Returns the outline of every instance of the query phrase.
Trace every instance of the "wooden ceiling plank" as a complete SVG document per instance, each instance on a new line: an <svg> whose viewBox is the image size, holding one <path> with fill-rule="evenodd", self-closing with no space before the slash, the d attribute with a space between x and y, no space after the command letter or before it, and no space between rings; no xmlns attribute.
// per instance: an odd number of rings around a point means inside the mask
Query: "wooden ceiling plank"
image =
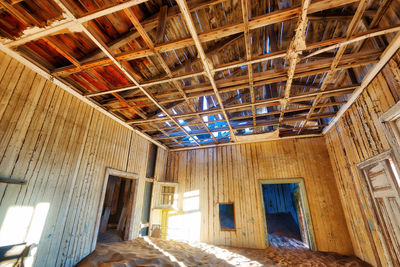
<svg viewBox="0 0 400 267"><path fill-rule="evenodd" d="M239 67L244 65L251 64L268 60L275 58L283 57L287 53L284 51L278 51L278 52L258 57L249 62L245 61L240 61L240 63L232 63L225 65L222 67L216 66L216 69L213 71L219 71L235 67ZM384 34L389 32L393 32L400 31L400 26L395 26L393 27L376 30L369 31L365 33L356 35L352 37L349 41L343 41L343 46L344 45L359 41L365 38L369 38L373 33L376 37L377 34ZM129 87L100 92L88 96L91 97L106 94L113 92L119 92L129 90L137 89L137 86L127 86ZM166 79L160 79L153 81L147 81L144 83L142 83L142 86L150 86L165 83L171 81L170 77ZM183 74L183 75L172 78L177 80L196 76L202 74L202 71L191 74ZM341 42L321 49L331 50L340 47ZM82 69L88 69L84 65L80 65ZM331 43L333 40L328 40L324 43ZM107 59L106 63L110 64L111 60ZM315 45L310 45L306 48L309 49ZM94 67L96 64L93 65L89 67ZM145 50L150 50L149 48Z"/></svg>
<svg viewBox="0 0 400 267"><path fill-rule="evenodd" d="M125 10L124 10L130 20L140 34L143 39L149 48L153 50L155 45L131 9L127 9ZM182 90L181 86L178 81L174 80L172 82L176 88L183 97L187 105L192 111L192 112L196 112L195 108L193 106L187 97L186 93ZM168 66L164 60L159 52L155 52L156 55L159 62L164 70L167 74L169 78L173 78L172 73ZM197 116L200 121L201 121L203 126L209 133L216 143L218 143L217 139L213 136L209 129L200 116ZM197 144L197 139L196 142Z"/></svg>
<svg viewBox="0 0 400 267"><path fill-rule="evenodd" d="M129 31L118 39L114 40L107 44L107 45L111 51L117 50L122 46L140 37L140 34L136 31ZM161 12L159 12L141 22L142 25L146 31L150 31L154 29L158 26L159 17ZM193 11L223 2L224 0L212 0L210 1L190 1L190 7L191 11ZM179 9L176 5L167 9L166 21L171 18L176 17L179 13ZM102 58L104 53L99 49L84 59L87 60L93 60Z"/></svg>
<svg viewBox="0 0 400 267"><path fill-rule="evenodd" d="M50 37L45 37L41 40L43 40L50 46L54 49L60 54L67 59L75 66L79 68L80 68L80 64L78 60L67 51L67 49L63 43L61 43L57 40L56 39L49 36Z"/></svg>
<svg viewBox="0 0 400 267"><path fill-rule="evenodd" d="M31 25L31 22L27 21L26 18L27 18L35 24L39 26L43 24L43 23L38 20L28 12L27 12L24 10L21 12L17 9L11 4L4 0L0 0L0 9L1 7L3 8L8 12L14 16L21 22L27 26Z"/></svg>
<svg viewBox="0 0 400 267"><path fill-rule="evenodd" d="M300 95L290 97L289 102L297 102L308 97L312 97L314 98L319 95L323 95L336 94L338 95L343 94L347 94L357 88L358 84L353 86L349 86L336 88L337 89L332 89L322 92L307 93ZM279 105L281 98L276 98L272 99L269 99L256 102L254 104L250 103L234 105L224 108L228 111L232 111L236 110L237 111L249 109L253 106L274 105ZM189 113L184 113L172 116L177 119L181 119L185 118L194 117L200 115L221 114L222 112L221 108L214 108L204 111L195 112ZM171 119L164 117L156 117L158 118L153 118L146 120L140 120L128 121L128 124L140 124L145 122L160 121L167 121Z"/></svg>
<svg viewBox="0 0 400 267"><path fill-rule="evenodd" d="M397 33L385 50L382 54L378 63L370 69L370 70L366 75L360 85L355 91L350 98L346 104L341 107L337 114L323 131L323 134L326 134L339 120L347 110L356 100L363 91L370 83L376 76L379 72L400 48L400 33Z"/></svg>
<svg viewBox="0 0 400 267"><path fill-rule="evenodd" d="M187 4L185 0L177 0L177 3L180 9L187 26L191 35L203 64L203 67L213 88L216 97L219 105L221 109L230 131L231 139L234 143L236 141L234 131L229 120L229 118L224 108L223 102L221 96L220 96L211 70L212 68L212 64L208 58L206 57L205 53L201 44L195 27Z"/></svg>
<svg viewBox="0 0 400 267"><path fill-rule="evenodd" d="M281 22L290 19L297 18L297 13L302 9L299 7L298 7L275 11L249 20L249 29L251 30ZM204 33L198 34L199 41L202 43L210 41L214 41L234 34L243 33L244 29L244 22L218 28ZM326 9L351 3L358 1L359 0L319 0L310 4L309 13L321 11ZM185 38L183 39L169 42L158 45L156 45L154 49L160 52L164 52L195 45L195 44L192 38ZM121 54L122 55L116 55L117 60L128 60L135 59L151 55L150 51L143 50L145 51L134 51ZM9 43L13 47L15 42ZM53 74L57 75L59 74L55 73Z"/></svg>
<svg viewBox="0 0 400 267"><path fill-rule="evenodd" d="M46 27L40 28L35 28L31 29L25 34L13 41L6 41L2 43L9 48L19 46L33 40L39 39L45 36L53 34L65 29L72 28L76 29L77 22L84 23L97 18L110 14L147 1L148 0L131 0L126 2L114 5L77 19L77 21L70 16L65 16L64 19L54 22L50 25ZM65 10L61 6L66 7L58 0L54 2L56 2L60 7L64 12ZM66 12L71 13L70 10Z"/></svg>
<svg viewBox="0 0 400 267"><path fill-rule="evenodd" d="M168 6L165 5L161 7L159 14L158 23L156 33L156 38L155 43L158 44L163 42L164 40L165 31L167 16Z"/></svg>
<svg viewBox="0 0 400 267"><path fill-rule="evenodd" d="M299 78L323 73L329 71L330 62L321 60L315 62L311 68L308 66L313 64L305 64L307 65L300 64L296 70L294 78ZM246 75L229 79L217 81L218 91L221 93L225 93L249 87L248 82L248 76ZM280 69L282 70L269 71L258 73L257 72L255 86L261 86L278 82L283 82L287 80L286 73L286 69ZM203 84L183 87L184 92L191 95L187 98L197 98L201 96L212 95L213 93L211 85L207 83ZM337 67L344 69L367 65L376 63L377 59L360 60L360 54L356 54L352 55L346 56L346 60ZM178 92L168 92L156 96L159 98L174 97L174 99L168 100L159 100L160 102L167 103L173 101L183 100L175 97L180 93ZM114 92L123 90L130 87L123 87L123 88L95 93L91 93L87 95L89 97L99 95L108 94ZM143 101L147 99L147 97L143 96L134 99L138 101ZM111 100L110 103L102 103L106 105L114 103ZM373 52L371 56L374 56Z"/></svg>
<svg viewBox="0 0 400 267"><path fill-rule="evenodd" d="M395 25L376 29L372 29L362 33L355 35L347 41L346 38L336 38L310 44L306 46L306 50L309 50L317 48L322 48L315 52L302 58L303 61L308 58L340 47L341 46L357 42L370 38L386 34L400 31L400 25ZM81 69L79 69L74 66L67 66L53 71L52 74L56 76L63 76L77 72L86 69L112 64L112 61L108 58L102 58L90 61L81 62ZM282 50L265 55L258 56L248 62L242 60L238 62L225 64L225 65L215 67L214 72L225 70L232 68L265 61L277 58L281 58L286 56L286 50ZM144 48L138 50L124 53L116 54L115 58L119 61L137 59L149 56L154 55L154 51ZM179 41L155 45L154 50L161 51L159 48L168 45L169 49L173 50L174 48L173 44L179 42Z"/></svg>
<svg viewBox="0 0 400 267"><path fill-rule="evenodd" d="M241 0L242 14L243 21L244 25L244 33L245 41L246 57L247 61L251 61L252 57L251 45L250 44L249 23L249 15L248 0ZM247 64L248 78L249 76L250 95L251 103L254 103L255 101L253 74L252 64ZM254 131L257 132L256 118L255 113L256 115L256 111L254 106L252 106L252 114Z"/></svg>
<svg viewBox="0 0 400 267"><path fill-rule="evenodd" d="M123 74L141 90L158 108L164 112L166 116L170 117L173 122L180 128L198 145L200 145L175 119L170 116L163 106L158 103L154 96L141 86L136 80L114 57L111 52L104 43L99 36L97 36L95 32L91 31L90 28L86 28L82 23L82 22L75 18L70 10L62 3L58 0L54 0L60 7L65 13L67 17L73 21L75 27L79 27L112 61L117 68L121 70Z"/></svg>
<svg viewBox="0 0 400 267"><path fill-rule="evenodd" d="M334 73L337 71L337 67L341 59L345 52L347 45L342 45L336 52L334 59L331 64L330 69L324 79L321 86L320 90L321 92L325 91L326 87L332 82ZM349 40L356 30L357 25L363 16L363 14L367 7L368 1L366 0L360 0L356 12L347 29L346 34L346 40ZM303 130L308 121L311 117L317 105L321 99L321 96L319 96L314 99L312 106L307 116L306 120L301 123L299 127L298 134Z"/></svg>
<svg viewBox="0 0 400 267"><path fill-rule="evenodd" d="M287 52L286 58L289 63L287 74L287 79L284 93L284 97L281 104L281 111L279 121L280 125L283 121L285 112L290 95L291 91L291 86L295 75L295 71L297 63L299 59L299 56L306 47L305 39L306 29L308 21L307 16L308 10L311 4L311 0L303 0L302 3L301 11L299 15L296 27L294 36L290 43L289 48Z"/></svg>
<svg viewBox="0 0 400 267"><path fill-rule="evenodd" d="M170 117L173 122L186 133L189 137L190 138L192 138L197 145L200 145L179 123L178 121L171 117L167 111L166 111L162 105L160 105L153 95L141 86L129 72L125 70L123 66L113 57L111 53L106 47L99 37L95 36L89 29L87 29L82 25L84 32L96 43L110 59L112 59L115 65L139 88L158 108L164 112L166 116Z"/></svg>

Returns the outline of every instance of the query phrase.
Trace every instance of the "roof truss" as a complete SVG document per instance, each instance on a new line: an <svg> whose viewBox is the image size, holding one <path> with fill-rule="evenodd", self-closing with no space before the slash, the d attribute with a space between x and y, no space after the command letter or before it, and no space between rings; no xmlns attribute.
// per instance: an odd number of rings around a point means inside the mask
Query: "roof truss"
<svg viewBox="0 0 400 267"><path fill-rule="evenodd" d="M0 10L26 30L15 33L3 27L4 22L0 20L1 49L14 55L18 53L39 67L66 87L73 87L80 96L104 109L124 125L128 125L156 143L174 149L238 142L237 136L249 136L277 132L280 137L295 136L307 136L324 133L334 124L399 47L400 18L395 17L389 25L384 18L395 7L393 1L385 0L376 5L364 0L312 0L295 1L294 7L287 1L265 1L258 2L261 7L255 7L254 1L238 0L178 0L160 5L152 1L136 0L96 7L84 6L73 0L48 0L40 2L44 9L55 5L60 12L51 19L44 20L17 3L0 0ZM216 22L217 26L207 25L209 12L222 12L231 22ZM289 37L282 37L284 31L278 27L288 27ZM225 5L240 7L238 11L226 9ZM107 27L111 25L118 34L111 34ZM44 46L48 48L48 54L43 53ZM323 31L317 28L322 26L328 27ZM269 12L259 12L268 8Z"/></svg>

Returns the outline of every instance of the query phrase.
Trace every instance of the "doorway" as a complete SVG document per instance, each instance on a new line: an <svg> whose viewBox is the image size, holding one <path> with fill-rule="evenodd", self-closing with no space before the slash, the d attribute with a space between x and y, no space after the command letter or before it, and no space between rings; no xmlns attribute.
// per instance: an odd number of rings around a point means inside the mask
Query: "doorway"
<svg viewBox="0 0 400 267"><path fill-rule="evenodd" d="M387 261L395 266L400 266L400 179L398 169L394 159L392 150L388 150L369 159L358 164L363 189L367 202L367 206L373 213L373 222L377 227L379 236L381 240Z"/></svg>
<svg viewBox="0 0 400 267"><path fill-rule="evenodd" d="M276 247L297 248L309 248L315 251L315 244L311 221L303 181L302 179L281 179L277 180L260 180L262 207L263 211L266 240L266 245L271 244Z"/></svg>
<svg viewBox="0 0 400 267"><path fill-rule="evenodd" d="M108 169L107 172L105 184L103 190L101 215L98 223L99 227L97 238L97 243L106 243L124 241L131 239L131 232L134 215L134 205L136 201L137 187L137 179L134 174L122 172L116 170Z"/></svg>

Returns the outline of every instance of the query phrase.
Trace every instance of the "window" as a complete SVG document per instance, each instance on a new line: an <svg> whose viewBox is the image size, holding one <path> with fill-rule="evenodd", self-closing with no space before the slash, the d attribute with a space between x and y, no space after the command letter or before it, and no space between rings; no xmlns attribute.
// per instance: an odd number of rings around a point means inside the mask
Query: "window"
<svg viewBox="0 0 400 267"><path fill-rule="evenodd" d="M177 185L179 184L172 182L157 182L155 186L156 186L154 194L156 197L155 196L154 208L157 209L177 209Z"/></svg>
<svg viewBox="0 0 400 267"><path fill-rule="evenodd" d="M162 186L161 189L161 205L163 205L172 206L174 201L175 187L173 186Z"/></svg>
<svg viewBox="0 0 400 267"><path fill-rule="evenodd" d="M221 230L226 231L235 230L235 223L234 208L234 204L232 203L226 203L224 204L219 204L219 212L220 226Z"/></svg>

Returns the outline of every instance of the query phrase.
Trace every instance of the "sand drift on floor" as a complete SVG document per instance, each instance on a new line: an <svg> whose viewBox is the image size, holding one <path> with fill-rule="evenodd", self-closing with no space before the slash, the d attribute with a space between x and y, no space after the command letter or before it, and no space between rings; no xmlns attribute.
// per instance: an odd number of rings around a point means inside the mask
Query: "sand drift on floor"
<svg viewBox="0 0 400 267"><path fill-rule="evenodd" d="M146 237L136 239L131 241L103 244L99 244L94 252L79 263L77 267L98 266L177 266L370 266L355 257L342 256L334 253L314 252L304 248L279 248L272 246L266 249L250 249L208 245L204 243L183 242L171 240L167 241L159 239Z"/></svg>

